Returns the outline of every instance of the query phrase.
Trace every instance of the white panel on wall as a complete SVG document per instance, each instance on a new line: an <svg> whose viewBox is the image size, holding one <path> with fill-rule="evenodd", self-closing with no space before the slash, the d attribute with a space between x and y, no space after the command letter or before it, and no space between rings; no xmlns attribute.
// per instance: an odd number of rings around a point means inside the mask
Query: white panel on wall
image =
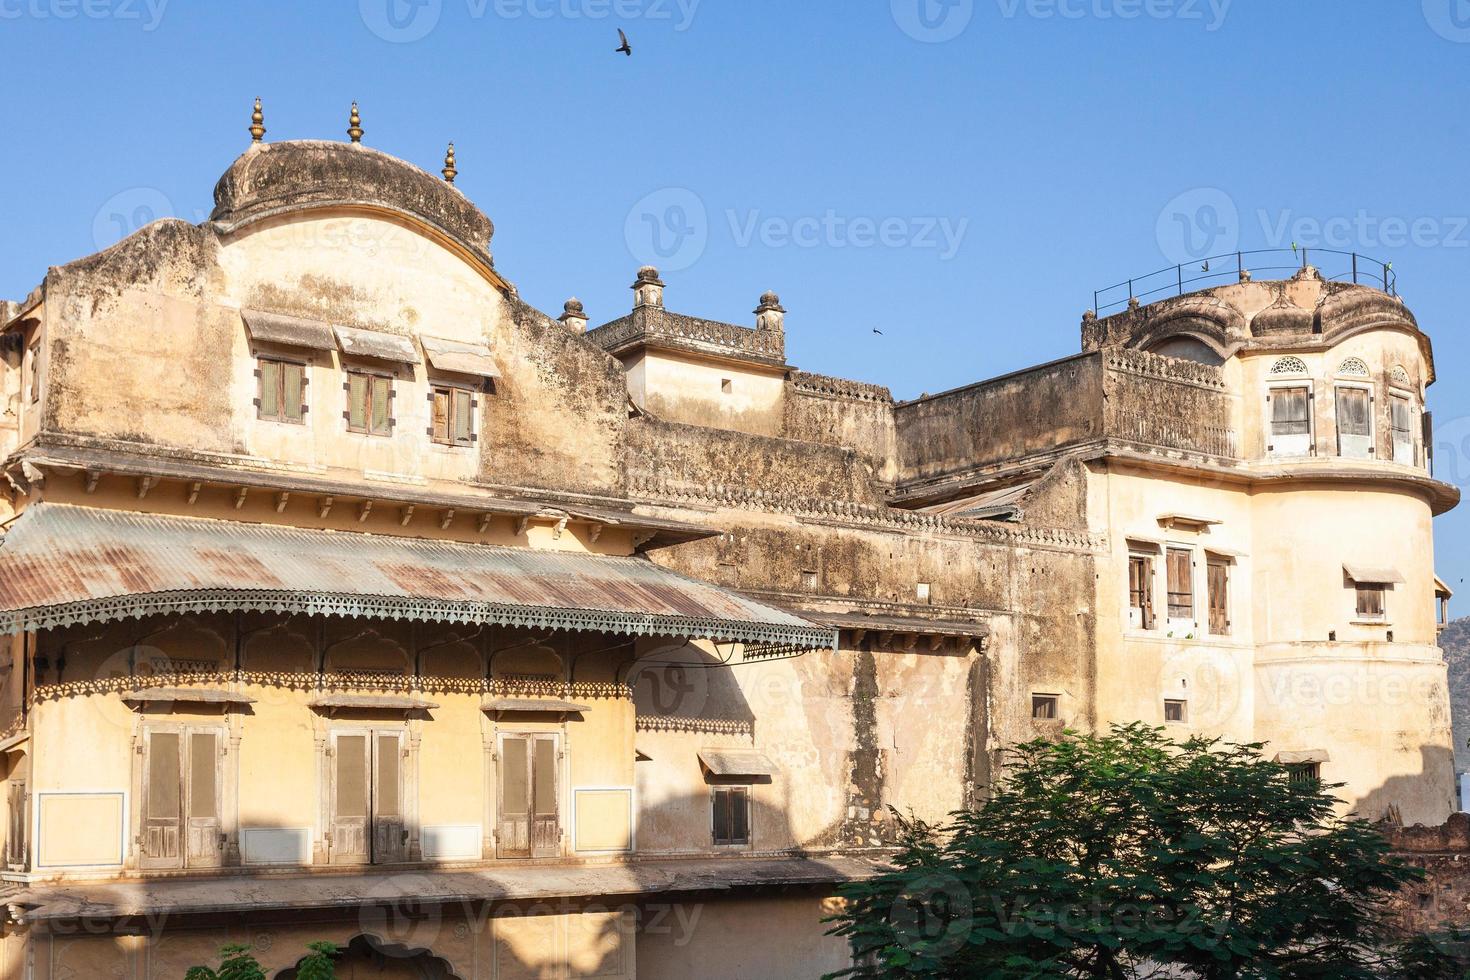
<svg viewBox="0 0 1470 980"><path fill-rule="evenodd" d="M424 826L421 831L421 847L424 860L470 860L479 859L481 855L481 828L479 824L447 825Z"/></svg>
<svg viewBox="0 0 1470 980"><path fill-rule="evenodd" d="M246 828L241 831L240 840L242 862L247 865L305 865L311 863L310 828Z"/></svg>

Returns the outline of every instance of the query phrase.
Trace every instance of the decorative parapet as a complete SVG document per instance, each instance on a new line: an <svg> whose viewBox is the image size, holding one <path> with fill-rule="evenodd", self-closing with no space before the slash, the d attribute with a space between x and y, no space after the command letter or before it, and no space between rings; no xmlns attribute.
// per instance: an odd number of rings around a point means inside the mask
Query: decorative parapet
<svg viewBox="0 0 1470 980"><path fill-rule="evenodd" d="M700 352L739 356L772 364L785 364L784 333L771 330L761 330L674 313L658 307L644 306L621 318L587 332L586 338L609 353L617 353L628 347L640 344L671 346Z"/></svg>
<svg viewBox="0 0 1470 980"><path fill-rule="evenodd" d="M1117 438L1162 448L1191 452L1226 458L1238 458L1237 438L1234 429L1194 422L1188 419L1137 412L1120 411L1115 414L1116 424L1111 434Z"/></svg>
<svg viewBox="0 0 1470 980"><path fill-rule="evenodd" d="M639 731L688 733L717 735L753 736L754 726L751 721L664 715L638 715L635 719L635 729Z"/></svg>
<svg viewBox="0 0 1470 980"><path fill-rule="evenodd" d="M1176 383L1188 384L1220 391L1226 390L1222 367L1128 348L1117 347L1106 350L1106 365L1108 369Z"/></svg>
<svg viewBox="0 0 1470 980"><path fill-rule="evenodd" d="M803 498L768 489L727 486L695 486L650 476L633 476L629 490L653 503L678 504L689 503L786 515L800 519L870 529L908 533L934 533L983 540L1001 544L1061 548L1071 550L1101 550L1104 539L1083 532L1064 529L957 519L932 514L838 500Z"/></svg>
<svg viewBox="0 0 1470 980"><path fill-rule="evenodd" d="M894 400L889 389L883 386L801 371L791 373L790 379L793 389L801 393L815 396L892 405Z"/></svg>
<svg viewBox="0 0 1470 980"><path fill-rule="evenodd" d="M221 671L207 672L187 670L128 676L83 679L36 686L33 695L36 701L49 701L72 697L161 688L186 688L193 686L244 685L312 693L433 694L476 694L490 696L560 697L584 699L630 699L632 687L622 682L568 682L553 678L472 678L396 674L385 672L339 672Z"/></svg>

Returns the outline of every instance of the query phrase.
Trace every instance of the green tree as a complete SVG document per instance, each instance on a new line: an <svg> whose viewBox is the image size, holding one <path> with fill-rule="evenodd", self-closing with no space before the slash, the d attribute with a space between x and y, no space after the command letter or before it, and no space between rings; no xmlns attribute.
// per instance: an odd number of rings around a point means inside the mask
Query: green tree
<svg viewBox="0 0 1470 980"><path fill-rule="evenodd" d="M1204 978L1363 978L1377 976L1391 961L1394 945L1385 928L1381 901L1419 873L1389 856L1384 839L1362 820L1337 818L1330 787L1263 758L1261 746L1198 738L1175 744L1158 729L1135 723L1098 736L1071 732L1016 747L989 800L938 827L902 820L901 848L892 871L844 888L847 905L831 931L850 940L859 965L833 977L1129 978L1162 975Z"/></svg>
<svg viewBox="0 0 1470 980"><path fill-rule="evenodd" d="M251 954L249 946L233 944L221 947L218 952L221 962L218 970L203 966L192 967L186 972L184 980L266 980L266 975L256 959ZM297 980L335 980L334 957L338 950L331 942L315 942L308 945L309 954L301 960L297 967Z"/></svg>

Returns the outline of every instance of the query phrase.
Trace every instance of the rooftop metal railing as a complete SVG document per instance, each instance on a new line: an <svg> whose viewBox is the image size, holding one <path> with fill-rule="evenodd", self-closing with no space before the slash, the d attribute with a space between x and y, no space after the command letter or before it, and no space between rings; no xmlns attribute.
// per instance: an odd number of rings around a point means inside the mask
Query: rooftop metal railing
<svg viewBox="0 0 1470 980"><path fill-rule="evenodd" d="M1287 249L1261 249L1223 253L1202 258L1196 262L1172 266L1094 291L1093 311L1100 317L1128 307L1134 300L1144 304L1242 280L1245 272L1258 279L1288 278L1309 265L1315 265L1324 279L1370 286L1393 296L1397 296L1396 275L1391 264L1353 252L1318 248L1294 248Z"/></svg>

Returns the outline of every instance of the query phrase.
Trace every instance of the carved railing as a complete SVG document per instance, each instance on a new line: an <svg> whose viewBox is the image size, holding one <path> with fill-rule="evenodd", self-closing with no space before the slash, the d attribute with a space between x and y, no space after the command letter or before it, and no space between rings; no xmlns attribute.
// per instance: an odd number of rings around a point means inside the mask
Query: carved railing
<svg viewBox="0 0 1470 980"><path fill-rule="evenodd" d="M865 401L892 405L893 400L890 390L883 386L806 372L798 371L791 374L791 382L793 389L804 394L860 401Z"/></svg>
<svg viewBox="0 0 1470 980"><path fill-rule="evenodd" d="M1135 412L1118 412L1112 435L1117 438L1158 447L1228 458L1239 458L1236 431L1230 428L1200 423L1176 417Z"/></svg>
<svg viewBox="0 0 1470 980"><path fill-rule="evenodd" d="M1226 388L1223 369L1219 366L1126 348L1110 348L1105 355L1108 369L1171 382L1188 384L1222 391Z"/></svg>
<svg viewBox="0 0 1470 980"><path fill-rule="evenodd" d="M778 331L754 329L645 307L628 316L590 331L586 335L587 339L606 350L613 350L639 338L662 339L700 344L753 355L770 360L784 361L784 334Z"/></svg>

